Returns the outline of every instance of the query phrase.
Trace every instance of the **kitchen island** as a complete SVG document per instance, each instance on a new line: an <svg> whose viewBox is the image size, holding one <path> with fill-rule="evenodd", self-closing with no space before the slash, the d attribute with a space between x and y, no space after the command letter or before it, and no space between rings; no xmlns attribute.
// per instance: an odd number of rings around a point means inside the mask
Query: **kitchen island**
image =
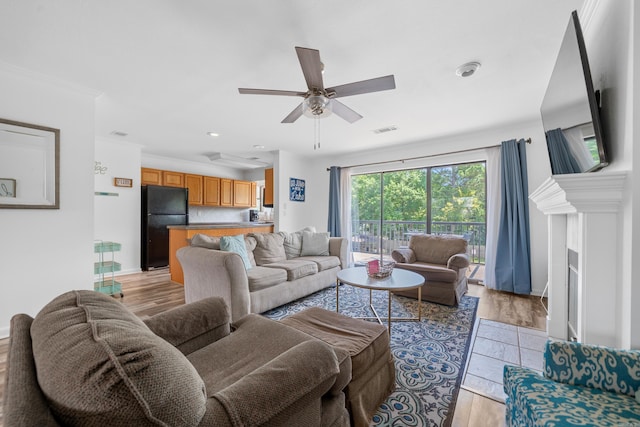
<svg viewBox="0 0 640 427"><path fill-rule="evenodd" d="M176 256L178 249L189 245L190 239L197 234L203 234L211 236L231 236L240 234L257 233L268 233L274 231L274 224L269 222L223 222L221 223L198 223L187 225L176 225L168 226L169 232L169 266L172 281L182 284L184 284L183 270Z"/></svg>

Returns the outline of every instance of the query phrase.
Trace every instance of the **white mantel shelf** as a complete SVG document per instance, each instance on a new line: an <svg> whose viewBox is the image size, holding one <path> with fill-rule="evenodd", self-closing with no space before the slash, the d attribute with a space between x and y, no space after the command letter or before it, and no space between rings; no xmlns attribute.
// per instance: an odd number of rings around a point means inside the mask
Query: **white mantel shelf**
<svg viewBox="0 0 640 427"><path fill-rule="evenodd" d="M567 340L568 296L568 277L567 248L578 251L578 271L577 299L578 310L577 333L579 342L606 345L615 345L618 331L616 327L619 260L620 243L618 226L628 172L601 172L596 173L555 175L545 181L529 197L548 218L548 292L549 306L547 322L547 330L550 336Z"/></svg>
<svg viewBox="0 0 640 427"><path fill-rule="evenodd" d="M619 172L607 173L601 172L598 173L554 175L541 184L529 197L537 206L539 210L548 215L559 214L567 214L585 212L618 212L621 204L627 172Z"/></svg>

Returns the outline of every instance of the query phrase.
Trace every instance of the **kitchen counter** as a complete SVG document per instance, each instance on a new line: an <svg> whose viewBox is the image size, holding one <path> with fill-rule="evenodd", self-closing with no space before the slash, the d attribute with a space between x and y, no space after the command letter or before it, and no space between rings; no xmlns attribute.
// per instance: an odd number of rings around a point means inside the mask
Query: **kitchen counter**
<svg viewBox="0 0 640 427"><path fill-rule="evenodd" d="M194 223L187 225L171 225L166 228L170 229L191 230L223 229L228 228L246 228L269 227L273 227L273 222L220 222L218 223Z"/></svg>
<svg viewBox="0 0 640 427"><path fill-rule="evenodd" d="M166 227L169 229L169 265L172 282L173 281L184 285L184 278L182 268L176 256L177 251L181 248L189 245L190 239L197 234L203 234L216 237L223 236L229 236L252 233L269 233L274 231L274 224L271 222L219 222L217 223L195 223L187 225L171 225Z"/></svg>

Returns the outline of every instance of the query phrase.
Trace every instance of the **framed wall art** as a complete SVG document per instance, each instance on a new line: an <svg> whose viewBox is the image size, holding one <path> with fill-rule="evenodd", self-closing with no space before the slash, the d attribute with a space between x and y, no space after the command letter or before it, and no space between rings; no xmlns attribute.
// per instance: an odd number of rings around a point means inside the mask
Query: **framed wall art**
<svg viewBox="0 0 640 427"><path fill-rule="evenodd" d="M305 202L305 180L296 178L290 178L290 201Z"/></svg>

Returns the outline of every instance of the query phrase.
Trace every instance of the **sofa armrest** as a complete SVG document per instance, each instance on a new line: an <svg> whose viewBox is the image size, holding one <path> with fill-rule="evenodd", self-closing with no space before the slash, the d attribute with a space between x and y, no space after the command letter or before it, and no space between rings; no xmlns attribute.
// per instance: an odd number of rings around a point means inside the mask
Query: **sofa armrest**
<svg viewBox="0 0 640 427"><path fill-rule="evenodd" d="M544 355L544 375L553 381L599 389L611 392L633 396L640 390L640 350L626 350L566 341L548 340L546 344Z"/></svg>
<svg viewBox="0 0 640 427"><path fill-rule="evenodd" d="M228 308L223 299L219 297L213 297L204 299L178 307L156 315L144 320L145 324L156 334L176 347L184 354L189 354L228 335L230 331Z"/></svg>
<svg viewBox="0 0 640 427"><path fill-rule="evenodd" d="M457 271L458 270L467 268L470 264L469 258L467 254L459 253L460 254L455 254L450 257L447 262L447 268L452 269Z"/></svg>
<svg viewBox="0 0 640 427"><path fill-rule="evenodd" d="M344 269L349 267L348 262L348 242L346 238L342 237L329 237L329 253L330 255L339 257L341 264L341 268Z"/></svg>
<svg viewBox="0 0 640 427"><path fill-rule="evenodd" d="M313 339L296 345L269 362L225 388L214 394L211 398L219 402L225 409L232 425L244 425L249 426L262 425L298 402L318 399L330 390L339 372L338 362L335 353L327 343Z"/></svg>
<svg viewBox="0 0 640 427"><path fill-rule="evenodd" d="M402 263L412 263L416 262L416 258L415 254L413 250L409 248L400 248L392 250L392 257L395 262Z"/></svg>
<svg viewBox="0 0 640 427"><path fill-rule="evenodd" d="M227 305L231 316L231 321L234 322L250 312L250 299L247 273L241 257L236 253L197 247L183 247L177 251L177 257L183 269L184 279L185 301L189 303L214 296L222 297Z"/></svg>

